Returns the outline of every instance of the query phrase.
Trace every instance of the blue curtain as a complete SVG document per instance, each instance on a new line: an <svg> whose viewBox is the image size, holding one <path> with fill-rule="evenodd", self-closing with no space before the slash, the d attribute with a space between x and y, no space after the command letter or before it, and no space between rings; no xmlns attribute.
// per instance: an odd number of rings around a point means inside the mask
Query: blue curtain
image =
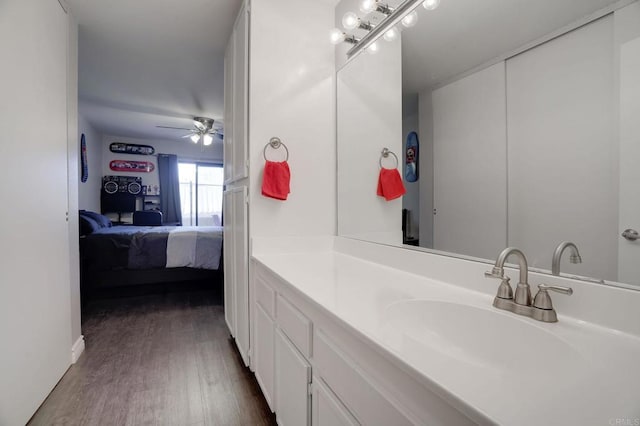
<svg viewBox="0 0 640 426"><path fill-rule="evenodd" d="M182 224L179 181L178 163L178 159L176 155L164 154L158 154L158 168L160 188L160 205L163 216L163 220L165 224Z"/></svg>

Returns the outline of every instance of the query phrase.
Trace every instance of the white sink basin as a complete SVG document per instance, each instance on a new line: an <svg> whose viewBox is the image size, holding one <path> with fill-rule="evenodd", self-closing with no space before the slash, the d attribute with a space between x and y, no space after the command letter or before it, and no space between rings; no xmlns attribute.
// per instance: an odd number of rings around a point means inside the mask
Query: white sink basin
<svg viewBox="0 0 640 426"><path fill-rule="evenodd" d="M517 370L519 374L548 375L576 368L583 357L569 344L546 329L554 326L545 324L539 325L529 320L510 313L500 311L490 306L485 309L462 304L428 300L410 300L397 302L387 307L383 315L383 324L389 333L397 333L406 346L411 345L429 349L428 353L438 353L475 366L497 370Z"/></svg>

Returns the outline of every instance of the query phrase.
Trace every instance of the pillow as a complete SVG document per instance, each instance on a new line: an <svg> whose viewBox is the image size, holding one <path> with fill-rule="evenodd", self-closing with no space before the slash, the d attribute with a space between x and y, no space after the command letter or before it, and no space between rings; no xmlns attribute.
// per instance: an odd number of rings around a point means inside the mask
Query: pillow
<svg viewBox="0 0 640 426"><path fill-rule="evenodd" d="M89 217L85 215L79 214L79 226L80 230L79 231L81 236L88 235L102 228L96 221Z"/></svg>
<svg viewBox="0 0 640 426"><path fill-rule="evenodd" d="M81 210L80 213L81 216L84 216L89 218L96 222L100 227L112 227L112 223L110 219L105 216L92 211Z"/></svg>

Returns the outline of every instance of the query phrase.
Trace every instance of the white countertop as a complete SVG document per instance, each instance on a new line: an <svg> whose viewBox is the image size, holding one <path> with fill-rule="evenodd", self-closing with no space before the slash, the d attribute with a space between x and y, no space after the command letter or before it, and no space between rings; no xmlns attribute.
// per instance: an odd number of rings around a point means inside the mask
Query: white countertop
<svg viewBox="0 0 640 426"><path fill-rule="evenodd" d="M507 425L610 425L621 419L633 422L640 418L640 337L564 316L559 311L560 323L547 324L496 309L491 306L493 297L487 294L378 264L330 249L309 252L268 254L264 251L252 254L255 259L329 313L366 336L373 343L415 374L417 379L439 394L455 407L481 423L489 421ZM529 344L526 336L497 336L472 321L468 323L454 315L443 319L447 324L437 323L437 331L415 327L399 330L390 315L399 302L414 300L428 301L424 309L463 306L475 312L536 336L541 336L553 345L541 348ZM484 342L474 341L480 334L496 340L482 354L472 353ZM451 340L443 329L452 331L459 338ZM554 354L556 346L562 350ZM504 354L515 354L505 359ZM502 356L502 362L493 360Z"/></svg>

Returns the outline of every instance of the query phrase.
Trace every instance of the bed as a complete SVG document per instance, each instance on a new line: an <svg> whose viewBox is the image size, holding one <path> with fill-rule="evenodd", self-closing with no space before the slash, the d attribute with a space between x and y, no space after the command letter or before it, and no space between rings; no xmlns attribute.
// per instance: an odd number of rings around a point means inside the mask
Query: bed
<svg viewBox="0 0 640 426"><path fill-rule="evenodd" d="M83 298L91 298L104 290L145 285L194 282L208 283L213 287L221 287L222 243L222 227L215 226L201 227L179 226L152 226L112 225L109 219L96 213L80 211L80 229L81 285Z"/></svg>

